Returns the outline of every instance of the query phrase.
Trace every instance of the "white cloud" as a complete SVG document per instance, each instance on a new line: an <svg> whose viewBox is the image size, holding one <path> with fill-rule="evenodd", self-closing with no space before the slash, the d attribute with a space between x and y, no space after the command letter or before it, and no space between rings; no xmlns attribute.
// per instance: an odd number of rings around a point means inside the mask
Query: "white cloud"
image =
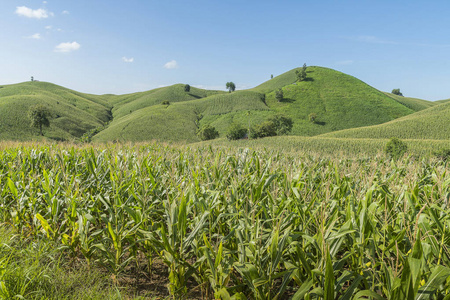
<svg viewBox="0 0 450 300"><path fill-rule="evenodd" d="M164 68L169 69L173 69L178 68L178 65L176 61L174 60L172 60L168 62L164 65Z"/></svg>
<svg viewBox="0 0 450 300"><path fill-rule="evenodd" d="M47 1L43 1L43 4L47 4L48 2Z"/></svg>
<svg viewBox="0 0 450 300"><path fill-rule="evenodd" d="M36 39L41 39L42 38L40 34L41 33L36 33L32 35L27 38Z"/></svg>
<svg viewBox="0 0 450 300"><path fill-rule="evenodd" d="M127 63L132 63L134 60L134 58L132 58L122 57L122 60Z"/></svg>
<svg viewBox="0 0 450 300"><path fill-rule="evenodd" d="M65 10L61 12L63 13L61 14L70 14L69 11Z"/></svg>
<svg viewBox="0 0 450 300"><path fill-rule="evenodd" d="M55 52L60 52L65 53L77 50L82 46L80 44L74 41L75 42L71 42L61 43L55 47Z"/></svg>
<svg viewBox="0 0 450 300"><path fill-rule="evenodd" d="M40 19L44 18L48 18L49 16L53 16L53 14L52 12L48 12L46 9L42 9L42 8L34 10L30 8L23 6L19 6L21 7L17 7L15 13L20 16L24 16L24 17Z"/></svg>
<svg viewBox="0 0 450 300"><path fill-rule="evenodd" d="M49 30L53 28L52 27L50 24L49 26L45 26L45 29Z"/></svg>

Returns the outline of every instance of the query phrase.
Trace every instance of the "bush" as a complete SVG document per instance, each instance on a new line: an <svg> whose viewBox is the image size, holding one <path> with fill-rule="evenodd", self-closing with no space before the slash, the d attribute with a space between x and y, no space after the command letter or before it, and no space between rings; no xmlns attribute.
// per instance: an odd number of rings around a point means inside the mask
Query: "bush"
<svg viewBox="0 0 450 300"><path fill-rule="evenodd" d="M244 138L248 130L241 125L237 123L232 123L228 129L226 135L227 139L230 140L236 140Z"/></svg>
<svg viewBox="0 0 450 300"><path fill-rule="evenodd" d="M186 92L190 92L190 86L191 85L187 84L184 86L184 91Z"/></svg>
<svg viewBox="0 0 450 300"><path fill-rule="evenodd" d="M163 100L161 104L164 105L170 105L170 102L168 100L164 100L164 102Z"/></svg>
<svg viewBox="0 0 450 300"><path fill-rule="evenodd" d="M198 130L197 135L201 140L210 140L219 137L219 133L218 132L215 128L208 124L208 125L205 126Z"/></svg>
<svg viewBox="0 0 450 300"><path fill-rule="evenodd" d="M396 95L403 96L401 92L400 93L400 89L393 89L391 93Z"/></svg>
<svg viewBox="0 0 450 300"><path fill-rule="evenodd" d="M253 127L250 132L250 138L260 138L272 136L277 136L276 125L273 121L266 121L262 123Z"/></svg>
<svg viewBox="0 0 450 300"><path fill-rule="evenodd" d="M313 113L310 113L309 116L309 121L313 123L316 123L317 118L317 114Z"/></svg>
<svg viewBox="0 0 450 300"><path fill-rule="evenodd" d="M396 160L402 156L404 155L407 150L407 144L402 141L396 138L391 138L389 142L386 145L385 149L385 153L392 159Z"/></svg>
<svg viewBox="0 0 450 300"><path fill-rule="evenodd" d="M275 126L276 135L283 135L288 133L292 130L293 124L293 120L290 118L282 114L276 114L268 119L268 121L273 122Z"/></svg>
<svg viewBox="0 0 450 300"><path fill-rule="evenodd" d="M438 151L433 152L435 153L433 154L440 160L446 162L446 161L450 161L450 149L442 149Z"/></svg>
<svg viewBox="0 0 450 300"><path fill-rule="evenodd" d="M282 101L284 97L282 89L280 89L276 91L276 96L275 96L278 102L281 102Z"/></svg>

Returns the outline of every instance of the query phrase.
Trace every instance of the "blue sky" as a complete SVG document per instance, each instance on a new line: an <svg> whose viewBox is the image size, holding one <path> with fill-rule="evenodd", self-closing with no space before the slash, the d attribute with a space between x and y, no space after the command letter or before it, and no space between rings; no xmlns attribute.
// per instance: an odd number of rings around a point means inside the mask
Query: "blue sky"
<svg viewBox="0 0 450 300"><path fill-rule="evenodd" d="M304 64L328 67L357 77L372 86L383 91L400 88L405 96L434 100L450 98L450 1L337 1L209 1L133 0L123 1L51 0L45 1L23 0L2 0L0 7L0 85L26 81L32 76L39 80L52 82L75 90L97 94L110 93L118 94L141 91L177 83L186 83L203 88L225 89L225 82L234 81L238 89L251 88L275 76Z"/></svg>

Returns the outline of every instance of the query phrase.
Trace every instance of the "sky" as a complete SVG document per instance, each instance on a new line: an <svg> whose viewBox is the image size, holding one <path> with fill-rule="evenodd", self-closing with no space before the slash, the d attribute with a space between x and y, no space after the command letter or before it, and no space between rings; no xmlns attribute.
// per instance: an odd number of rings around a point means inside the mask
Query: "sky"
<svg viewBox="0 0 450 300"><path fill-rule="evenodd" d="M232 80L238 89L252 88L269 79L304 64L331 68L353 76L382 91L399 88L405 96L431 100L450 99L450 1L354 0L241 1L197 0L121 0L56 0L41 1L29 0L2 0L0 4L0 85L28 81L32 76L37 80L50 82L82 92L97 94L121 94L148 90L177 83L183 83L202 88L225 90L225 83Z"/></svg>

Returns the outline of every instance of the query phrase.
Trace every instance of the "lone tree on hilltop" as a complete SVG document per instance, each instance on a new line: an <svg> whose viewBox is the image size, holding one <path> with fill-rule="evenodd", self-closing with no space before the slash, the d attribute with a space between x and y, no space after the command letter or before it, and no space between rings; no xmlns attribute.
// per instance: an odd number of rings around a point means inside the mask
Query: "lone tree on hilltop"
<svg viewBox="0 0 450 300"><path fill-rule="evenodd" d="M235 91L236 87L234 83L232 82L227 82L226 84L226 88L228 89L230 93Z"/></svg>
<svg viewBox="0 0 450 300"><path fill-rule="evenodd" d="M191 85L187 84L184 86L184 91L186 92L190 92L190 86Z"/></svg>
<svg viewBox="0 0 450 300"><path fill-rule="evenodd" d="M398 89L393 89L391 93L399 96L403 96L402 92L401 94L399 87Z"/></svg>
<svg viewBox="0 0 450 300"><path fill-rule="evenodd" d="M39 128L39 132L42 137L43 135L42 126L49 127L50 125L50 119L49 121L50 114L49 110L43 105L38 104L31 107L30 108L28 112L28 117L30 118L32 127Z"/></svg>
<svg viewBox="0 0 450 300"><path fill-rule="evenodd" d="M275 94L275 96L278 102L281 102L282 101L284 96L283 93L282 89L278 89Z"/></svg>
<svg viewBox="0 0 450 300"><path fill-rule="evenodd" d="M307 69L306 63L304 63L302 68L301 71L297 70L296 70L295 74L296 73L298 81L304 81L306 79L307 75L306 71Z"/></svg>

